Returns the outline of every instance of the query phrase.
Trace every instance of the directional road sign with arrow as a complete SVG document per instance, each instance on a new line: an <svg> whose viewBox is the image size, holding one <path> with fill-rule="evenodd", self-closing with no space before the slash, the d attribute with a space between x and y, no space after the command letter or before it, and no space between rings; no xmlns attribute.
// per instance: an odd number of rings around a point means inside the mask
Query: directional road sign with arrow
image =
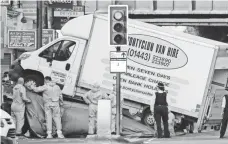
<svg viewBox="0 0 228 144"><path fill-rule="evenodd" d="M126 73L127 67L127 51L111 51L110 54L110 72L113 73Z"/></svg>

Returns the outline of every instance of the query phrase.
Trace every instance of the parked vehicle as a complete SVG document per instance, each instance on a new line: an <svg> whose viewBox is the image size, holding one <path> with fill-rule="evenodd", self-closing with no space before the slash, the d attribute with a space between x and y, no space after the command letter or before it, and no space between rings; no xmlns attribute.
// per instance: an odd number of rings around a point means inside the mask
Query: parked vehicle
<svg viewBox="0 0 228 144"><path fill-rule="evenodd" d="M129 32L128 41L128 46L120 48L123 51L127 51L127 73L121 75L121 95L124 99L124 109L128 109L130 116L139 116L144 124L153 126L154 122L153 113L151 113L150 108L156 87L158 82L163 82L167 89L170 108L177 118L183 117L187 123L193 130L193 123L199 122L202 125L202 116L205 111L205 104L207 95L219 87L212 87L218 83L211 83L218 78L217 74L221 77L226 79L227 67L220 63L228 60L223 54L228 46L227 44L167 29L133 20L129 20L128 28ZM21 55L13 67L14 69L9 73L12 79L19 76L23 76L26 82L32 82L37 85L42 85L44 81L44 76L51 76L54 81L59 84L65 97L68 97L81 100L82 95L89 90L95 82L99 83L102 89L108 92L111 91L116 79L116 75L110 73L110 67L109 63L110 55L110 51L116 51L115 47L110 47L108 43L108 19L106 15L86 15L71 20L61 29L62 37L55 40L35 51L31 52L26 52ZM199 113L195 111L197 105L201 105L201 109Z"/></svg>
<svg viewBox="0 0 228 144"><path fill-rule="evenodd" d="M1 131L0 136L1 134L1 143L6 144L12 144L14 143L14 139L16 134L15 133L15 125L13 121L13 120L9 114L1 109L0 108L1 112L1 128L0 126Z"/></svg>

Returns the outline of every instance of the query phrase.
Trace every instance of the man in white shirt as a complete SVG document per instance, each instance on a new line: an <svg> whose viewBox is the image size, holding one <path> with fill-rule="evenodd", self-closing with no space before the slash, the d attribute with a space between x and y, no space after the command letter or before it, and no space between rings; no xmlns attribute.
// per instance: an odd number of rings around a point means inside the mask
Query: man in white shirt
<svg viewBox="0 0 228 144"><path fill-rule="evenodd" d="M222 126L221 127L220 134L220 138L223 138L225 134L227 128L228 118L228 95L225 95L223 98L222 108L224 108L223 113Z"/></svg>

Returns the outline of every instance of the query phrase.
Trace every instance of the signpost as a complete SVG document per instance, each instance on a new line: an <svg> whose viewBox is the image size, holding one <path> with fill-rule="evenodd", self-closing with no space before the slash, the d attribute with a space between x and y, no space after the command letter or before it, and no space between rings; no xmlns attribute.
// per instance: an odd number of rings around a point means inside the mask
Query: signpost
<svg viewBox="0 0 228 144"><path fill-rule="evenodd" d="M9 30L8 33L8 48L19 49L31 50L35 50L36 48L37 43L36 38L36 31L34 30Z"/></svg>
<svg viewBox="0 0 228 144"><path fill-rule="evenodd" d="M120 127L121 123L120 119L121 107L121 87L120 83L121 77L121 73L126 73L127 69L127 52L125 51L121 51L121 46L127 46L128 36L128 29L127 25L128 17L128 6L126 5L111 5L108 7L109 23L109 45L111 46L115 46L116 48L116 52L111 52L110 59L110 63L111 67L110 69L111 73L116 73L116 78L117 76L116 83L116 114L117 112L116 119L116 128L117 126L116 133L119 136L121 131Z"/></svg>

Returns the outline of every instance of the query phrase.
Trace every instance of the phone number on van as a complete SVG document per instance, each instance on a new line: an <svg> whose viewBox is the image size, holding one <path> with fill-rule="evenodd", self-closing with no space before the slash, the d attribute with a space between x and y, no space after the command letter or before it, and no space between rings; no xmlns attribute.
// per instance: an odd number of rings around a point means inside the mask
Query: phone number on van
<svg viewBox="0 0 228 144"><path fill-rule="evenodd" d="M155 55L151 55L151 53L144 52L136 50L129 48L128 51L128 58L134 61L133 59L135 59L135 58L142 62L142 63L146 61L151 63L151 64L164 66L167 67L170 65L171 61L171 59L166 58Z"/></svg>

